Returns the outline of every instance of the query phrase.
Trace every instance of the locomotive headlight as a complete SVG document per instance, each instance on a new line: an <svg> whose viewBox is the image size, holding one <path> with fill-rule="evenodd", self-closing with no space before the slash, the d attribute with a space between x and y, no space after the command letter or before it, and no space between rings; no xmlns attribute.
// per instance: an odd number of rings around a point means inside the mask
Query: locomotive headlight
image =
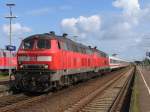
<svg viewBox="0 0 150 112"><path fill-rule="evenodd" d="M48 65L44 65L44 68L47 69L48 69Z"/></svg>
<svg viewBox="0 0 150 112"><path fill-rule="evenodd" d="M11 75L10 78L11 80L15 80L15 76L13 75Z"/></svg>
<svg viewBox="0 0 150 112"><path fill-rule="evenodd" d="M37 61L52 61L52 57L50 56L37 56Z"/></svg>
<svg viewBox="0 0 150 112"><path fill-rule="evenodd" d="M23 65L20 65L21 70L23 67Z"/></svg>

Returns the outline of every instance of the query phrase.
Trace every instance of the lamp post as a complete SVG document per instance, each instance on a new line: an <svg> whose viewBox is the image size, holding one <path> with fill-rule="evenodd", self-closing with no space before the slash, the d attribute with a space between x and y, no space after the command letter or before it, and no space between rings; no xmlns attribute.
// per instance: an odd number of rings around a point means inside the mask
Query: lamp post
<svg viewBox="0 0 150 112"><path fill-rule="evenodd" d="M13 16L12 11L12 7L16 5L12 3L9 3L5 5L9 7L9 16L4 17L7 19L9 19L9 27L10 25L9 30L9 44L11 47L12 43L12 38L11 40L12 34L12 19L16 18L16 16ZM9 55L10 59L9 60L9 77L10 77L12 72L11 67L11 50L8 51L10 52Z"/></svg>

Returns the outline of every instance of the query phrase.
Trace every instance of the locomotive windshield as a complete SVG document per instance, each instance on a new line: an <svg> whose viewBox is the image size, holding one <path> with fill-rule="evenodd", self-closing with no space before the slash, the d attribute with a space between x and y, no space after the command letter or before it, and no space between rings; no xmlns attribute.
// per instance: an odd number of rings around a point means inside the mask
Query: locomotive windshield
<svg viewBox="0 0 150 112"><path fill-rule="evenodd" d="M35 39L31 38L33 39L25 39L22 44L22 49L33 49L34 46L37 46L34 48L43 49L50 49L50 41L47 39Z"/></svg>
<svg viewBox="0 0 150 112"><path fill-rule="evenodd" d="M24 40L23 42L22 49L32 49L34 45L34 40L32 39L27 39L29 40Z"/></svg>
<svg viewBox="0 0 150 112"><path fill-rule="evenodd" d="M39 39L37 43L37 47L40 49L50 49L50 43L48 39Z"/></svg>

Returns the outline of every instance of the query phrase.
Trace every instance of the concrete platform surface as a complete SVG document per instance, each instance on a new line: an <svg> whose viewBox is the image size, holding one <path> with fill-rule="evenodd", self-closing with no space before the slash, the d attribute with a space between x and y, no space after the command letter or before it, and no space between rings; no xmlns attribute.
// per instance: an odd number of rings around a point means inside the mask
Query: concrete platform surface
<svg viewBox="0 0 150 112"><path fill-rule="evenodd" d="M140 73L138 77L138 82L139 96L139 107L140 105L139 109L140 107L140 112L150 112L150 69L146 69L141 67L138 67L139 73Z"/></svg>

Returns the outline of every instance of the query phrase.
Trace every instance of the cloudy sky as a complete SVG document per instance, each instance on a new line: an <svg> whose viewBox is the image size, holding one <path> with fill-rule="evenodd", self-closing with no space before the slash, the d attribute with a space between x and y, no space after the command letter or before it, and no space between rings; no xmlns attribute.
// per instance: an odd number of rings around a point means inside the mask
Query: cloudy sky
<svg viewBox="0 0 150 112"><path fill-rule="evenodd" d="M59 1L53 0L1 0L0 3L0 48L4 48L4 46L8 43L9 39L8 35L9 29L8 20L3 17L8 15L9 11L5 4L8 3L14 3L17 5L13 9L14 14L19 18L14 20L12 25L13 29L13 36L12 40L14 45L19 46L20 40L30 35L37 33L43 33L51 31L55 31L57 34L61 34L64 32L68 33L73 40L80 42L87 45L96 46L101 50L105 51L109 54L117 53L121 57L131 60L140 59L144 59L146 51L150 50L150 1L148 0L63 0Z"/></svg>

